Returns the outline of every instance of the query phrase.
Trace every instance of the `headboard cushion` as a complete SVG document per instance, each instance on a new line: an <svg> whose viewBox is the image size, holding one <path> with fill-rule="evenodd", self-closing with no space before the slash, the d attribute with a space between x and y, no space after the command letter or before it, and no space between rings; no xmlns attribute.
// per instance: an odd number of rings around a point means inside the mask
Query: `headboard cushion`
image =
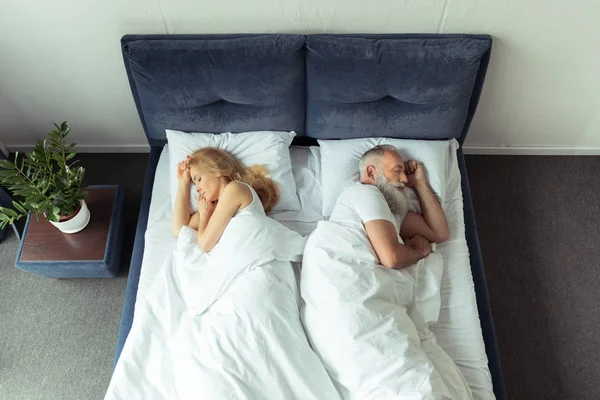
<svg viewBox="0 0 600 400"><path fill-rule="evenodd" d="M476 37L469 35L444 36L424 35L363 35L363 37L327 35L306 36L307 111L306 135L324 139L370 137L381 137L427 139L459 138L465 134L476 107L491 47L491 38L483 35Z"/></svg>
<svg viewBox="0 0 600 400"><path fill-rule="evenodd" d="M218 35L204 36L196 35L172 37L140 35L122 37L122 49L132 91L144 129L151 145L162 145L166 140L165 129L201 132L235 132L261 130L295 131L300 134L304 133L305 117L305 80L304 35Z"/></svg>

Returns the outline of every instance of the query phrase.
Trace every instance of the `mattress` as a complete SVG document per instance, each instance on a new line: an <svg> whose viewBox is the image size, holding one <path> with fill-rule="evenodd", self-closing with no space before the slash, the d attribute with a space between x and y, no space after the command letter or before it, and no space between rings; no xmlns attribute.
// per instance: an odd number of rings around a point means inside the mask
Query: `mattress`
<svg viewBox="0 0 600 400"><path fill-rule="evenodd" d="M466 239L461 186L461 177L456 154L451 159L447 174L446 200L443 206L449 224L451 239L437 246L437 251L441 253L444 261L444 273L442 281L441 296L442 305L438 323L431 327L439 344L449 355L460 369L468 383L476 399L494 399L492 383L480 325ZM176 241L171 232L171 201L169 195L169 158L167 145L163 150L156 169L147 229L145 235L145 246L137 296L138 300L144 297L150 285L164 261L174 248ZM302 210L276 213L270 216L290 228L307 236L322 218L321 211L322 202L320 178L320 153L318 147L291 147L291 156L294 176Z"/></svg>

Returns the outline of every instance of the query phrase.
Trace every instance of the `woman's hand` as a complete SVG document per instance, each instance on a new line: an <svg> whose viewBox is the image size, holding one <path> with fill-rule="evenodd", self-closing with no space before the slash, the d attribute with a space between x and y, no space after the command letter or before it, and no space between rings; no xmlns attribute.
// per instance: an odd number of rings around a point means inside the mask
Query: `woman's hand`
<svg viewBox="0 0 600 400"><path fill-rule="evenodd" d="M184 185L189 185L190 181L190 177L189 162L190 156L188 155L185 160L182 161L178 163L177 170L177 175L179 187L184 187Z"/></svg>
<svg viewBox="0 0 600 400"><path fill-rule="evenodd" d="M189 207L190 187L190 183L189 156L186 159L178 163L177 168L177 178L178 184L173 213L172 226L173 236L178 237L180 231L182 226L187 226L190 222L190 211Z"/></svg>
<svg viewBox="0 0 600 400"><path fill-rule="evenodd" d="M216 207L217 201L209 201L203 197L199 197L197 202L199 215L200 219L207 222L212 215Z"/></svg>

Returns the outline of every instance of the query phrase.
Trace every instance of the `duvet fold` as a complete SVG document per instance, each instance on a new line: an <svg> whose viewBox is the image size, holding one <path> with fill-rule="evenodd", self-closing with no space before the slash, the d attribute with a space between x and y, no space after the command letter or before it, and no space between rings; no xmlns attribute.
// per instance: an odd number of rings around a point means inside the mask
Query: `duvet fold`
<svg viewBox="0 0 600 400"><path fill-rule="evenodd" d="M321 363L310 347L300 322L297 287L291 262L300 260L305 242L303 237L266 216L242 215L232 218L216 247L209 253L203 253L196 244L196 231L186 227L182 228L173 255L167 259L143 298L137 303L132 327L112 377L105 400L170 399L338 399L338 394Z"/></svg>
<svg viewBox="0 0 600 400"><path fill-rule="evenodd" d="M465 380L451 359L436 343L435 338L429 329L429 324L437 322L440 310L440 291L443 263L441 255L435 252L411 267L401 270L391 270L380 265L371 245L365 235L333 222L322 221L308 239L304 254L301 278L301 294L305 303L301 311L304 324L311 345L320 358L338 390L344 399L472 399L471 392Z"/></svg>

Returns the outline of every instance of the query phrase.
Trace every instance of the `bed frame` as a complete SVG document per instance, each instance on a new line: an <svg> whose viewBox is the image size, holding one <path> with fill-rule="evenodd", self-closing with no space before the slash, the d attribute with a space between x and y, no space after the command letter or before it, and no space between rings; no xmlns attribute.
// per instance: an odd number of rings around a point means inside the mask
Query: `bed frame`
<svg viewBox="0 0 600 400"><path fill-rule="evenodd" d="M506 398L477 231L462 146L479 100L491 52L492 38L487 35L391 34L376 35L125 35L121 41L122 52L134 100L151 149L146 173L115 358L116 363L131 327L144 249L144 239L156 166L166 140L165 129L202 132L234 132L258 130L297 131L299 144L316 144L316 139L344 139L360 137L385 137L419 139L457 139L461 145L457 154L461 174L466 234L481 326L495 394L498 399Z"/></svg>

